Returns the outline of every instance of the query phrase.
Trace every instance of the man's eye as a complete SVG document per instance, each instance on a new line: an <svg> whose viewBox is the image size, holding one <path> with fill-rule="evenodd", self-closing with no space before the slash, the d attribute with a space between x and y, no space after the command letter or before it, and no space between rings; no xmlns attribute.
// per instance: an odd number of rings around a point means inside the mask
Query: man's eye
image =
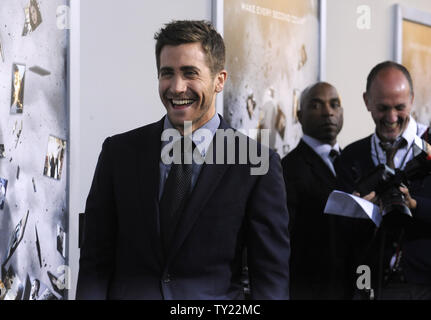
<svg viewBox="0 0 431 320"><path fill-rule="evenodd" d="M339 102L334 102L331 104L332 108L339 108L341 106Z"/></svg>
<svg viewBox="0 0 431 320"><path fill-rule="evenodd" d="M168 71L161 71L160 73L160 77L167 77L172 75L172 72Z"/></svg>
<svg viewBox="0 0 431 320"><path fill-rule="evenodd" d="M197 76L197 72L195 71L188 71L184 73L186 75L184 76L191 77Z"/></svg>

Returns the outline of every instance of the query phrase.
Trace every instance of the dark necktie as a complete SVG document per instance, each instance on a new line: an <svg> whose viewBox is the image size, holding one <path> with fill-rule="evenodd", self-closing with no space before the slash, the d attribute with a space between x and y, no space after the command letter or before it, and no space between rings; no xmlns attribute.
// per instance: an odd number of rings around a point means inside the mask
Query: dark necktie
<svg viewBox="0 0 431 320"><path fill-rule="evenodd" d="M162 243L164 249L166 253L170 246L172 238L175 232L177 224L184 209L191 188L192 168L192 164L184 164L184 138L180 139L181 147L181 163L178 164L172 163L169 174L166 181L160 203L160 224Z"/></svg>
<svg viewBox="0 0 431 320"><path fill-rule="evenodd" d="M388 142L380 142L380 144L381 148L385 151L386 155L386 163L390 168L395 169L394 158L395 155L397 151L405 145L406 141L402 138L392 144Z"/></svg>
<svg viewBox="0 0 431 320"><path fill-rule="evenodd" d="M392 279L398 277L400 281L404 281L403 278L404 277L400 263L402 255L401 245L404 232L402 228L401 230L398 229L386 228L382 230L382 241L387 241L390 245L385 248L386 258L380 257L387 261L383 271L383 282L387 284ZM395 170L394 157L396 152L407 144L405 139L401 138L393 143L387 142L380 142L380 147L386 152L386 165Z"/></svg>
<svg viewBox="0 0 431 320"><path fill-rule="evenodd" d="M334 162L339 155L340 154L339 151L335 150L336 149L331 149L330 154L329 152L329 157L332 163L334 163Z"/></svg>

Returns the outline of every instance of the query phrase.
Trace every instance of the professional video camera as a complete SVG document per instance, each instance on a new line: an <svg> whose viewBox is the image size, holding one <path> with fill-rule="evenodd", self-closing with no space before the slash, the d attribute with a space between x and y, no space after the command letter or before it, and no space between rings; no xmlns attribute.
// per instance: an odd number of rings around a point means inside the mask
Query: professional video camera
<svg viewBox="0 0 431 320"><path fill-rule="evenodd" d="M425 142L422 149L414 145L414 151L415 157L407 163L404 170L392 169L386 165L382 164L378 165L372 172L358 181L355 189L362 197L374 191L381 201L382 215L384 217L382 224L388 225L392 227L396 227L404 225L409 222L412 215L409 209L404 202L405 198L403 193L399 189L400 186L410 187L410 180L421 178L431 174L431 155L426 152L427 148Z"/></svg>

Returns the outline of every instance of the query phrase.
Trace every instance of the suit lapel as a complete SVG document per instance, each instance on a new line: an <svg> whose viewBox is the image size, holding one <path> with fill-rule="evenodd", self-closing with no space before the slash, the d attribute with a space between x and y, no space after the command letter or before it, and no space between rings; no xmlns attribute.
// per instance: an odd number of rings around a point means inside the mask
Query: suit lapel
<svg viewBox="0 0 431 320"><path fill-rule="evenodd" d="M208 164L204 163L187 205L178 224L167 258L167 263L165 267L169 265L176 253L179 249L201 213L203 208L209 199L210 199L224 174L231 165L224 162L224 164L215 164L216 150L216 144L213 139L210 146L212 150L213 164ZM221 120L219 129L225 129L229 128L225 121L220 116ZM226 154L226 144L224 144L225 156Z"/></svg>
<svg viewBox="0 0 431 320"><path fill-rule="evenodd" d="M302 140L301 140L298 146L301 153L304 157L305 161L309 164L314 174L319 177L321 181L324 181L326 185L328 181L332 184L335 184L336 178L332 172L320 156L310 147Z"/></svg>
<svg viewBox="0 0 431 320"><path fill-rule="evenodd" d="M353 163L351 170L355 175L354 180L358 179L369 173L376 166L373 161L372 156L371 147L372 135L360 141L360 143L357 148L358 151Z"/></svg>
<svg viewBox="0 0 431 320"><path fill-rule="evenodd" d="M367 157L358 157L364 161L361 164L361 166L365 168L365 172L368 172L372 170L375 166L374 162L373 162L371 154L372 154L371 149L371 143L372 139L370 138L373 136L368 136L370 137L366 139L364 145L365 143L366 152L363 154L367 154Z"/></svg>
<svg viewBox="0 0 431 320"><path fill-rule="evenodd" d="M159 165L161 150L161 141L160 139L163 128L163 119L153 125L140 136L137 143L138 147L138 175L141 188L139 190L143 193L140 200L142 205L145 224L144 229L148 234L149 241L151 241L155 256L156 256L160 264L162 263L162 249L159 229L159 222L158 218L159 214L158 196L160 176L160 170Z"/></svg>

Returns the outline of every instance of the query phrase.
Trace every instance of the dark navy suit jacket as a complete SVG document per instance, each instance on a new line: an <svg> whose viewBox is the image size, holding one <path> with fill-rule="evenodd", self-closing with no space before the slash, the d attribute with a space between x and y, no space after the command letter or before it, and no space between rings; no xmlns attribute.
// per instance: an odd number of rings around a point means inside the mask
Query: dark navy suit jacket
<svg viewBox="0 0 431 320"><path fill-rule="evenodd" d="M163 256L159 228L159 212L158 195L160 151L163 120L126 133L107 138L103 145L86 205L84 238L81 252L77 299L240 299L244 297L241 283L242 259L243 248L247 247L251 294L252 299L287 299L289 295L289 264L290 248L288 232L288 217L285 190L279 156L271 151L269 155L269 169L266 175L250 175L251 164L204 164L178 226L171 249ZM227 130L228 126L222 118L220 128ZM217 151L215 142L212 147L215 155ZM257 143L247 138L249 144Z"/></svg>
<svg viewBox="0 0 431 320"><path fill-rule="evenodd" d="M337 256L338 236L339 224L343 218L332 215L324 214L324 209L329 195L334 189L336 185L336 179L334 175L318 154L309 146L302 139L296 148L282 159L282 164L287 193L287 202L290 218L289 226L291 238L291 262L290 266L291 276L291 299L342 299L344 294L343 287L343 258Z"/></svg>
<svg viewBox="0 0 431 320"><path fill-rule="evenodd" d="M401 261L406 279L410 283L431 285L431 175L422 179L412 180L409 190L413 198L417 200L417 209L412 211L413 219L406 226L402 250L403 254ZM371 157L371 136L353 143L345 148L336 162L335 166L338 180L338 189L352 193L358 179L368 174L375 166ZM376 230L374 225L370 220L352 219L352 229L345 233L350 238L345 241L351 245L346 250L346 254L351 254L353 258L353 268L350 272L355 272L356 267L361 264L366 264L370 265L372 274L376 276L371 278L376 281L377 275L380 271L378 266L379 252L378 246L372 240Z"/></svg>

